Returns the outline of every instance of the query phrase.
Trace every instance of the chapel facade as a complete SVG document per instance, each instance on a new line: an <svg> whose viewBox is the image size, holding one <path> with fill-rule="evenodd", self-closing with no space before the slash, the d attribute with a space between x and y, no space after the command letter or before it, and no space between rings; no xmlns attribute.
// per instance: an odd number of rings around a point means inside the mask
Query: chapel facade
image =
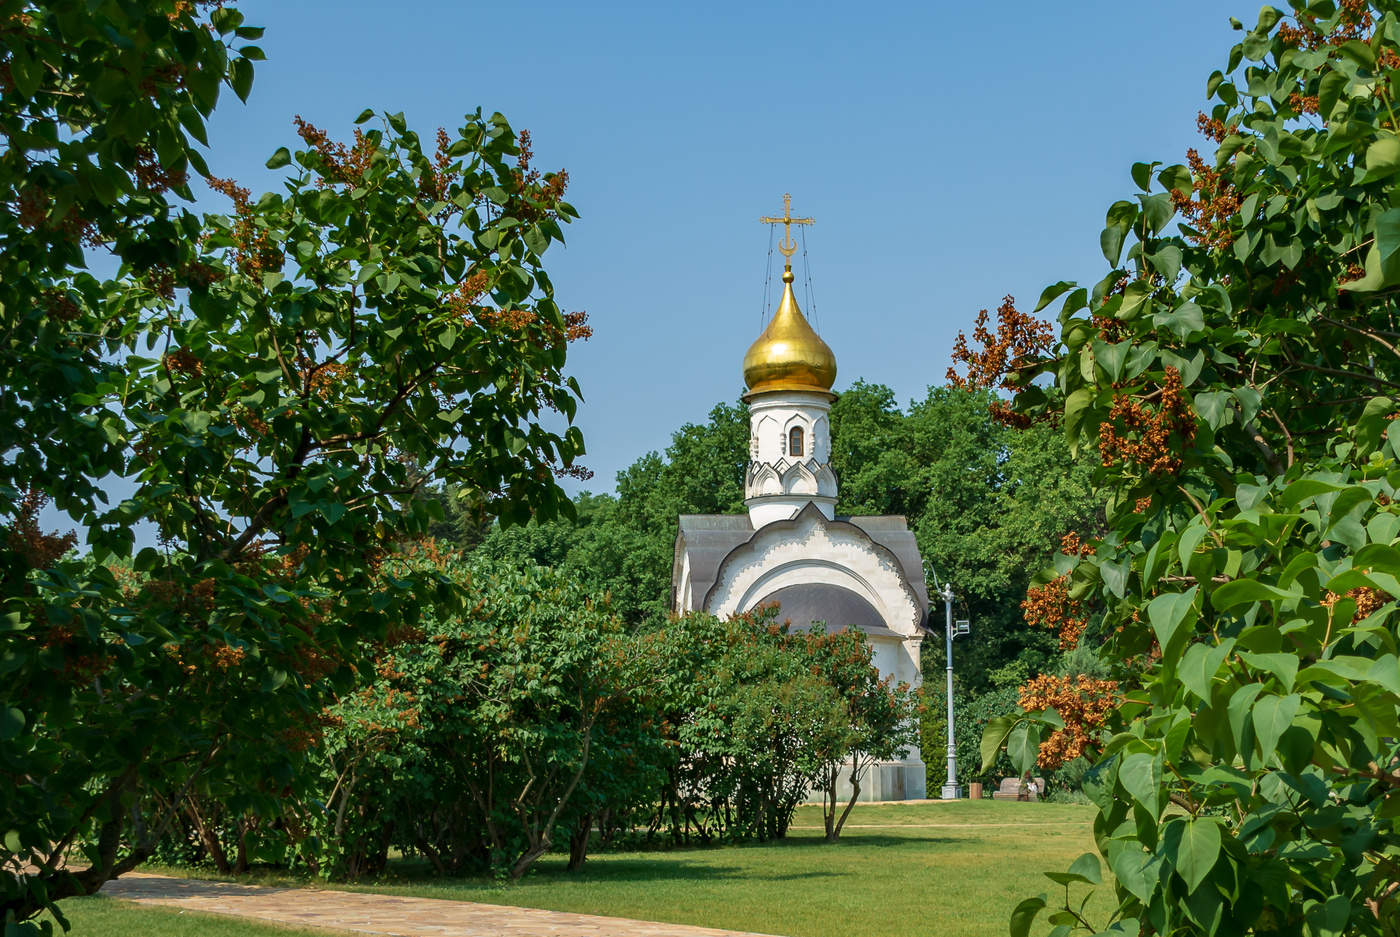
<svg viewBox="0 0 1400 937"><path fill-rule="evenodd" d="M750 459L745 480L746 515L681 515L675 546L671 604L674 611L703 611L723 617L778 602L778 617L800 630L822 622L829 629L859 628L866 635L881 674L917 687L921 681L920 648L929 602L918 545L903 516L836 516L838 480L831 466L830 410L836 373L836 357L803 316L794 296L790 233L778 246L786 257L781 302L765 329L745 354L743 369L750 420ZM862 800L924 799L925 767L917 746L897 761L878 764L862 782ZM785 218L765 220L800 224L785 210Z"/></svg>

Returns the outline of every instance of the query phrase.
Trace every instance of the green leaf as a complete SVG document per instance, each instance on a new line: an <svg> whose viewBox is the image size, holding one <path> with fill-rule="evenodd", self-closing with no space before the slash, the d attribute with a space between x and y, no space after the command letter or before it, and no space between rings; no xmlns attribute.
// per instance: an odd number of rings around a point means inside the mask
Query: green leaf
<svg viewBox="0 0 1400 937"><path fill-rule="evenodd" d="M1281 499L1282 504L1288 507L1295 507L1310 499L1321 495L1344 491L1349 486L1314 476L1308 476L1291 483L1284 489Z"/></svg>
<svg viewBox="0 0 1400 937"><path fill-rule="evenodd" d="M1172 244L1167 244L1149 255L1149 263L1164 279L1169 284L1174 283L1179 275L1183 260L1183 252L1179 246Z"/></svg>
<svg viewBox="0 0 1400 937"><path fill-rule="evenodd" d="M245 58L240 57L233 61L230 78L230 84L240 100L246 102L251 91L254 74L252 62Z"/></svg>
<svg viewBox="0 0 1400 937"><path fill-rule="evenodd" d="M1128 565L1124 563L1102 562L1099 567L1100 575L1105 586L1111 594L1122 599L1126 593L1128 578Z"/></svg>
<svg viewBox="0 0 1400 937"><path fill-rule="evenodd" d="M1339 937L1347 931L1347 925L1351 918L1352 906L1345 895L1331 895L1324 901L1309 901L1304 904L1304 916L1310 937Z"/></svg>
<svg viewBox="0 0 1400 937"><path fill-rule="evenodd" d="M1169 191L1176 191L1189 194L1193 191L1193 179L1190 169L1186 166L1179 163L1165 167L1158 175L1158 182ZM1214 96L1215 86L1208 89L1207 97Z"/></svg>
<svg viewBox="0 0 1400 937"><path fill-rule="evenodd" d="M1016 724L1007 737L1007 754L1018 772L1026 772L1034 769L1039 751L1040 736L1038 727L1027 721L1023 720Z"/></svg>
<svg viewBox="0 0 1400 937"><path fill-rule="evenodd" d="M1203 817L1185 820L1181 825L1180 839L1176 843L1175 853L1172 857L1174 867L1186 884L1188 891L1192 891L1199 887L1216 863L1220 853L1221 837L1219 826L1213 818Z"/></svg>
<svg viewBox="0 0 1400 937"><path fill-rule="evenodd" d="M1394 208L1376 214L1373 220L1374 241L1366 254L1364 262L1364 275L1359 279L1340 284L1339 289L1360 292L1367 292L1382 289L1400 283L1400 208Z"/></svg>
<svg viewBox="0 0 1400 937"><path fill-rule="evenodd" d="M269 169L277 169L288 165L291 161L291 154L287 147L280 147L267 161L265 165Z"/></svg>
<svg viewBox="0 0 1400 937"><path fill-rule="evenodd" d="M26 718L22 711L14 707L0 707L0 741L8 741L17 737L23 729L26 723Z"/></svg>
<svg viewBox="0 0 1400 937"><path fill-rule="evenodd" d="M1155 889L1159 871L1161 867L1159 857L1148 854L1137 840L1125 840L1116 839L1109 842L1108 853L1109 865L1118 883L1141 901L1149 901Z"/></svg>
<svg viewBox="0 0 1400 937"><path fill-rule="evenodd" d="M1213 430L1220 430L1233 416L1233 410L1229 405L1233 397L1228 391L1222 390L1199 393L1195 395L1193 403L1194 408L1199 415L1204 418Z"/></svg>
<svg viewBox="0 0 1400 937"><path fill-rule="evenodd" d="M1197 548L1208 532L1207 528L1193 519L1192 524L1183 532L1178 543L1178 558L1183 569L1189 566L1190 560Z"/></svg>
<svg viewBox="0 0 1400 937"><path fill-rule="evenodd" d="M1133 346L1131 342L1107 343L1096 339L1092 345L1095 362L1103 369L1107 376L1109 383L1117 383L1122 377L1124 363L1130 350Z"/></svg>
<svg viewBox="0 0 1400 937"><path fill-rule="evenodd" d="M1085 853L1078 857L1066 872L1045 872L1047 878L1060 885L1066 885L1077 883L1096 885L1102 883L1101 863L1097 855L1093 853Z"/></svg>
<svg viewBox="0 0 1400 937"><path fill-rule="evenodd" d="M1028 937L1032 925L1039 912L1047 906L1046 898L1043 894L1034 898L1029 898L1020 902L1012 912L1010 920L1010 937Z"/></svg>
<svg viewBox="0 0 1400 937"><path fill-rule="evenodd" d="M1043 309L1057 297L1074 288L1075 284L1073 281L1060 281L1045 288L1042 293L1038 302L1033 312L1038 312Z"/></svg>
<svg viewBox="0 0 1400 937"><path fill-rule="evenodd" d="M1015 715L1003 715L989 720L986 724L980 744L980 751L982 762L980 773L984 773L990 770L1010 732L1018 720Z"/></svg>
<svg viewBox="0 0 1400 937"><path fill-rule="evenodd" d="M1373 70L1377 63L1376 54L1369 44L1360 40L1354 39L1341 44L1340 49L1343 56L1365 69Z"/></svg>
<svg viewBox="0 0 1400 937"><path fill-rule="evenodd" d="M1400 696L1400 658L1393 654L1389 654L1378 658L1373 662L1366 675L1366 680L1383 688L1394 696Z"/></svg>
<svg viewBox="0 0 1400 937"><path fill-rule="evenodd" d="M1336 106L1341 99L1349 79L1342 72L1335 70L1329 70L1322 78L1319 84L1319 115L1326 119L1330 119Z"/></svg>
<svg viewBox="0 0 1400 937"><path fill-rule="evenodd" d="M1167 654L1172 652L1175 640L1184 627L1194 626L1196 618L1194 603L1199 587L1193 586L1183 593L1164 593L1153 599L1148 606L1148 617L1163 653Z"/></svg>
<svg viewBox="0 0 1400 937"><path fill-rule="evenodd" d="M1154 817L1160 813L1162 800L1163 766L1160 759L1152 753L1135 752L1125 756L1119 769L1118 779L1121 786Z"/></svg>
<svg viewBox="0 0 1400 937"><path fill-rule="evenodd" d="M1217 588L1210 595L1210 601L1213 608L1222 612L1239 605L1263 601L1283 601L1296 600L1302 597L1301 591L1289 591L1252 579L1236 579Z"/></svg>
<svg viewBox="0 0 1400 937"><path fill-rule="evenodd" d="M1263 61L1269 52L1270 44L1269 38L1256 32L1251 32L1246 35L1241 44L1244 55L1251 60L1258 61Z"/></svg>
<svg viewBox="0 0 1400 937"><path fill-rule="evenodd" d="M1259 683L1249 683L1239 688L1232 695L1227 707L1227 714L1237 749L1242 755L1248 753L1247 748L1246 728L1252 728L1250 714L1255 701L1265 687Z"/></svg>
<svg viewBox="0 0 1400 937"><path fill-rule="evenodd" d="M1397 410L1397 401L1393 396L1374 397L1369 400L1356 424L1358 442L1369 452L1379 448L1384 433L1390 424L1389 415Z"/></svg>
<svg viewBox="0 0 1400 937"><path fill-rule="evenodd" d="M1100 244L1102 253L1111 265L1117 266L1120 258L1124 241L1128 232L1127 227L1112 226L1104 228L1100 236Z"/></svg>
<svg viewBox="0 0 1400 937"><path fill-rule="evenodd" d="M1287 693L1291 691L1295 683L1300 661L1296 654L1284 653L1261 653L1241 652L1241 659L1250 667L1257 672L1275 677Z"/></svg>
<svg viewBox="0 0 1400 937"><path fill-rule="evenodd" d="M1076 859L1070 867L1069 872L1081 876L1086 883L1098 885L1102 883L1102 865L1098 854L1086 852Z"/></svg>
<svg viewBox="0 0 1400 937"><path fill-rule="evenodd" d="M1252 719L1258 744L1261 750L1261 757L1267 762L1275 753L1280 736L1291 726L1299 708L1301 699L1296 693L1285 696L1267 696L1257 700L1253 708Z"/></svg>
<svg viewBox="0 0 1400 937"><path fill-rule="evenodd" d="M30 100L34 98L42 84L45 67L43 61L32 57L25 52L23 44L8 43L8 51L10 55L10 70L15 88L23 99Z"/></svg>
<svg viewBox="0 0 1400 937"><path fill-rule="evenodd" d="M348 510L344 504L337 502L322 502L317 507L319 513L330 523L334 524L344 517Z"/></svg>
<svg viewBox="0 0 1400 937"><path fill-rule="evenodd" d="M1220 644L1213 646L1203 643L1196 643L1189 646L1177 668L1177 676L1185 687L1202 701L1208 704L1211 700L1214 679L1218 673L1221 665L1234 646L1234 639L1228 639Z"/></svg>
<svg viewBox="0 0 1400 937"><path fill-rule="evenodd" d="M1085 412L1095 399L1093 391L1088 388L1081 387L1068 395L1065 404L1065 428L1067 437L1074 439Z"/></svg>
<svg viewBox="0 0 1400 937"><path fill-rule="evenodd" d="M539 226L532 226L525 230L523 238L527 247L537 256L542 255L547 249L549 242L541 230Z"/></svg>
<svg viewBox="0 0 1400 937"><path fill-rule="evenodd" d="M1115 314L1115 318L1125 321L1129 321L1136 318L1147 304L1153 292L1149 283L1144 280L1138 280L1129 284L1124 291L1122 302Z"/></svg>

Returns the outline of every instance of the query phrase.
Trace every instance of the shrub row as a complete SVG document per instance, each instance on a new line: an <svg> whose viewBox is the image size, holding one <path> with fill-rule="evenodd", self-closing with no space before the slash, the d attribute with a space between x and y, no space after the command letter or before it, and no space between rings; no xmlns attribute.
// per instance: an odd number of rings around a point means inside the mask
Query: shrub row
<svg viewBox="0 0 1400 937"><path fill-rule="evenodd" d="M162 853L166 860L209 863L226 872L258 862L307 867L322 876L354 878L383 872L392 851L421 857L440 873L491 871L517 879L542 855L567 841L573 867L583 861L594 831L605 842L622 834L676 842L784 837L795 808L815 789L825 793L828 838L835 839L862 779L876 760L894 758L916 740L916 692L881 680L861 632L792 632L770 609L728 620L693 613L651 630L629 632L609 606L560 572L536 566L499 566L426 552L407 562L419 572L426 563L447 584L468 594L465 614L439 615L427 607L419 625L376 648L374 669L290 744L305 747L303 769L282 789L275 814L256 813L229 799L188 797ZM854 781L855 791L844 805L834 796L838 774Z"/></svg>

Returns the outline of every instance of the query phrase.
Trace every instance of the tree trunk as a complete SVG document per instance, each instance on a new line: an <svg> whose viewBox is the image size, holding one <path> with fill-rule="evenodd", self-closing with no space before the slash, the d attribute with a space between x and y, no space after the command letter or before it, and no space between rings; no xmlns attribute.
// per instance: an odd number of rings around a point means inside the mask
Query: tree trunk
<svg viewBox="0 0 1400 937"><path fill-rule="evenodd" d="M239 826L236 856L234 864L234 874L243 874L247 872L249 864L248 859L247 838L256 825L254 821L245 819Z"/></svg>
<svg viewBox="0 0 1400 937"><path fill-rule="evenodd" d="M431 863L438 875L446 875L446 869L440 855L437 850L433 847L420 835L416 839L416 847Z"/></svg>
<svg viewBox="0 0 1400 937"><path fill-rule="evenodd" d="M185 811L187 815L194 824L207 853L220 874L229 875L232 871L232 866L215 830L206 825L192 799L187 799L185 806Z"/></svg>
<svg viewBox="0 0 1400 937"><path fill-rule="evenodd" d="M613 822L611 807L602 810L599 815L598 826L600 837L600 846L607 847L613 842L618 827ZM631 815L624 813L624 822Z"/></svg>
<svg viewBox="0 0 1400 937"><path fill-rule="evenodd" d="M828 842L834 842L838 840L842 828L858 799L861 789L859 776L853 763L851 779L852 793L839 818L837 818L833 828L829 826L826 838Z"/></svg>
<svg viewBox="0 0 1400 937"><path fill-rule="evenodd" d="M823 786L823 816L825 835L827 842L834 841L839 832L835 827L837 803L836 780L839 773L839 767L833 763L828 763L825 769L825 782Z"/></svg>
<svg viewBox="0 0 1400 937"><path fill-rule="evenodd" d="M568 867L568 871L575 871L581 867L585 860L590 837L592 830L592 814L585 814L579 820L571 834L570 841L570 856Z"/></svg>
<svg viewBox="0 0 1400 937"><path fill-rule="evenodd" d="M551 843L550 838L546 835L524 852L511 867L509 876L512 881L518 881L535 861L549 850Z"/></svg>

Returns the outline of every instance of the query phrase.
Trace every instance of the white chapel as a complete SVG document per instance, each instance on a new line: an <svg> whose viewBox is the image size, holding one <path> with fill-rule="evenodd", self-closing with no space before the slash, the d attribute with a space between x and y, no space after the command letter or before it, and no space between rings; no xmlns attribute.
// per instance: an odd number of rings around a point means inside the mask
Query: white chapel
<svg viewBox="0 0 1400 937"><path fill-rule="evenodd" d="M750 456L745 485L746 515L681 515L673 564L672 608L678 612L700 610L723 616L778 602L780 618L799 630L821 621L831 630L853 627L865 632L881 674L917 686L921 683L920 646L929 602L918 545L903 516L836 516L838 481L832 468L829 411L835 398L836 358L799 310L793 288L791 224L810 223L810 219L792 218L787 195L784 217L762 219L786 225L779 247L786 259L781 300L768 325L744 356L745 401L750 409ZM925 766L916 747L898 761L878 765L862 783L861 799L880 800L925 798Z"/></svg>

